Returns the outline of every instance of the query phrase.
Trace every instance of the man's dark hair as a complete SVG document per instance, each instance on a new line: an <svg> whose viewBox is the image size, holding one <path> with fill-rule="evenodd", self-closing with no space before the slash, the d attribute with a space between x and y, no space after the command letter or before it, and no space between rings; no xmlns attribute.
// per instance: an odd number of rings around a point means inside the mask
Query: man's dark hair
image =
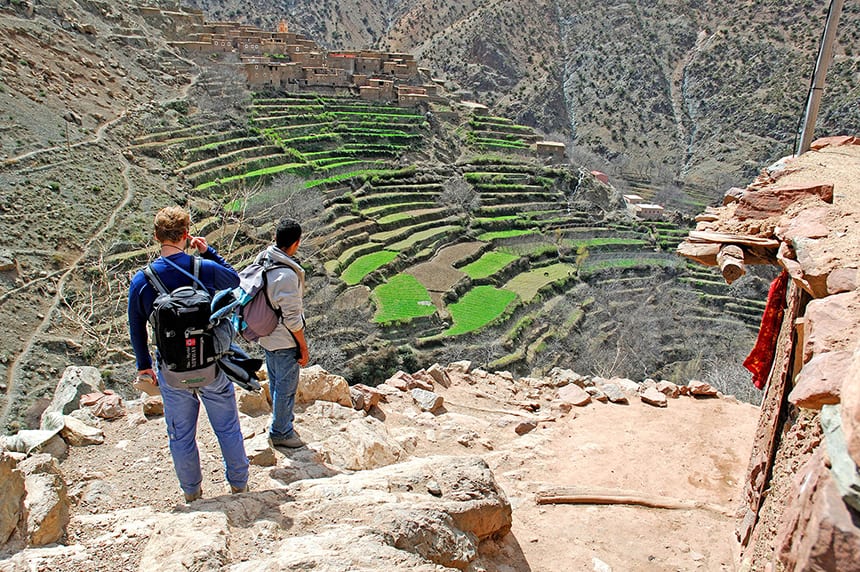
<svg viewBox="0 0 860 572"><path fill-rule="evenodd" d="M285 218L280 220L276 228L275 237L276 247L283 248L290 246L301 238L302 232L300 224L295 220L291 218Z"/></svg>

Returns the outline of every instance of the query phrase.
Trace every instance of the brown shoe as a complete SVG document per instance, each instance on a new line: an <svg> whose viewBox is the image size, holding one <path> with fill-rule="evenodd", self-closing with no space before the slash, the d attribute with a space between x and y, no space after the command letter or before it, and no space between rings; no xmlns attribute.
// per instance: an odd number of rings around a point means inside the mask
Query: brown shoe
<svg viewBox="0 0 860 572"><path fill-rule="evenodd" d="M185 502L189 504L193 502L202 498L202 488L198 488L198 490L193 493L184 493Z"/></svg>
<svg viewBox="0 0 860 572"><path fill-rule="evenodd" d="M272 445L275 447L298 448L303 446L304 443L299 436L297 432L294 429L287 437L283 438L271 438Z"/></svg>
<svg viewBox="0 0 860 572"><path fill-rule="evenodd" d="M240 488L239 488L231 484L230 486L231 492L231 494L239 494L249 492L249 486L247 483L244 487Z"/></svg>

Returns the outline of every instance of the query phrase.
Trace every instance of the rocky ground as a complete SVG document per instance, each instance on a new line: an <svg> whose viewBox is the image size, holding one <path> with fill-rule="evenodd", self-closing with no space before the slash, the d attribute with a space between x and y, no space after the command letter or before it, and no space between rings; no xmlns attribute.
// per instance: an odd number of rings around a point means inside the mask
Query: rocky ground
<svg viewBox="0 0 860 572"><path fill-rule="evenodd" d="M294 450L272 450L264 440L269 407L261 396L239 392L247 451L254 460L249 494L229 496L216 441L203 414L198 437L204 473L204 499L185 506L171 467L163 416L143 414L141 400L126 401L126 416L102 423L104 443L70 448L60 467L68 486L71 514L66 534L57 545L6 552L0 559L0 570L333 570L451 569L509 571L608 570L735 570L734 516L757 419L757 408L724 397L668 397L665 408L644 403L631 381L613 380L603 392L581 387L604 383L560 370L552 379L521 379L477 370L466 373L466 363L446 367L442 385L426 374L402 375L377 388L383 401L369 408L374 392L347 397L346 383L313 367L303 378L296 424L307 446ZM602 504L537 504L537 498L550 490L630 496L677 505L674 509ZM420 387L430 388L436 396L420 404Z"/></svg>

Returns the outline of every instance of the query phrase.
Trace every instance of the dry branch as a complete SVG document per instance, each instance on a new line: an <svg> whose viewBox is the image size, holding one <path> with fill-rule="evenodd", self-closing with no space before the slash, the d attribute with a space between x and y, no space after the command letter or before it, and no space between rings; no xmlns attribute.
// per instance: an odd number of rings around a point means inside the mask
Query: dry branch
<svg viewBox="0 0 860 572"><path fill-rule="evenodd" d="M536 493L536 500L538 505L549 504L620 504L641 506L651 508L683 510L705 510L732 517L736 516L735 511L719 505L698 501L683 500L637 492L612 489L580 488L568 488L552 489Z"/></svg>

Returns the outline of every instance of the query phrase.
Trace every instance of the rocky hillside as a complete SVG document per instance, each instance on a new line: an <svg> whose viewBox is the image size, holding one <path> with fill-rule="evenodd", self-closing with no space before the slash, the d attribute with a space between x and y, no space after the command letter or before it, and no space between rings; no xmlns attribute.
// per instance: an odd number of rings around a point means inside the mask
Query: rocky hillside
<svg viewBox="0 0 860 572"><path fill-rule="evenodd" d="M9 572L32 570L61 571L305 570L527 571L586 570L733 570L733 517L756 416L755 407L717 396L704 383L680 387L664 382L645 387L624 379L599 379L558 369L548 378L519 378L504 372L492 373L461 362L408 374L401 372L376 388L348 387L345 380L314 367L303 371L298 394L297 427L307 445L295 450L273 449L267 442L268 395L237 392L246 449L251 461L250 493L227 495L217 442L203 415L199 433L205 498L185 506L172 469L159 397L139 397L117 404L116 395L105 395L99 370L73 367L66 370L44 419L60 419L51 431L23 432L4 440L6 448L30 453L0 451L0 569ZM684 427L685 440L667 427Z"/></svg>
<svg viewBox="0 0 860 572"><path fill-rule="evenodd" d="M291 93L249 98L228 61L192 60L175 52L132 6L69 3L39 10L16 4L4 9L4 89L15 108L40 110L3 130L4 151L15 141L0 170L0 179L8 191L2 220L4 265L0 312L17 329L5 331L0 369L4 377L3 421L9 430L36 426L51 391L51 377L69 363L102 366L107 382L121 388L133 375L126 334L125 296L129 275L151 258L151 217L162 205L174 202L190 207L197 231L239 267L269 240L272 220L285 213L302 219L307 231L303 257L309 271L308 315L315 361L355 382L378 383L395 371L466 358L495 369L540 376L557 365L603 375L676 380L703 377L729 394L748 389L747 375L735 365L751 345L768 276L751 276L729 288L712 274L684 263L671 252L687 229L684 217L655 223L636 222L621 210L618 190L595 179L587 170L540 160L529 148L540 136L530 127L498 115L478 115L447 100L425 113L378 102L365 102L348 93ZM61 69L51 46L88 42L101 60L80 59L100 72L85 73L74 62ZM57 140L57 116L69 124L66 144ZM129 82L155 77L139 90ZM55 45L31 41L55 36ZM690 345L687 341L704 337L708 344ZM23 68L24 53L33 64Z"/></svg>
<svg viewBox="0 0 860 572"><path fill-rule="evenodd" d="M729 5L718 1L661 0L656 2L479 0L448 2L441 0L412 0L377 2L328 0L276 3L268 1L198 0L189 2L215 17L271 26L281 19L333 49L378 47L415 53L436 75L451 80L504 115L547 132L568 136L575 146L574 161L614 172L626 180L643 179L663 191L662 200L683 204L676 185L685 191L702 186L716 199L728 186L748 180L763 166L793 151L795 134L803 108L828 4L802 1L746 0ZM839 27L835 60L830 70L818 128L821 133L856 133L860 128L860 52L860 8L846 2Z"/></svg>

